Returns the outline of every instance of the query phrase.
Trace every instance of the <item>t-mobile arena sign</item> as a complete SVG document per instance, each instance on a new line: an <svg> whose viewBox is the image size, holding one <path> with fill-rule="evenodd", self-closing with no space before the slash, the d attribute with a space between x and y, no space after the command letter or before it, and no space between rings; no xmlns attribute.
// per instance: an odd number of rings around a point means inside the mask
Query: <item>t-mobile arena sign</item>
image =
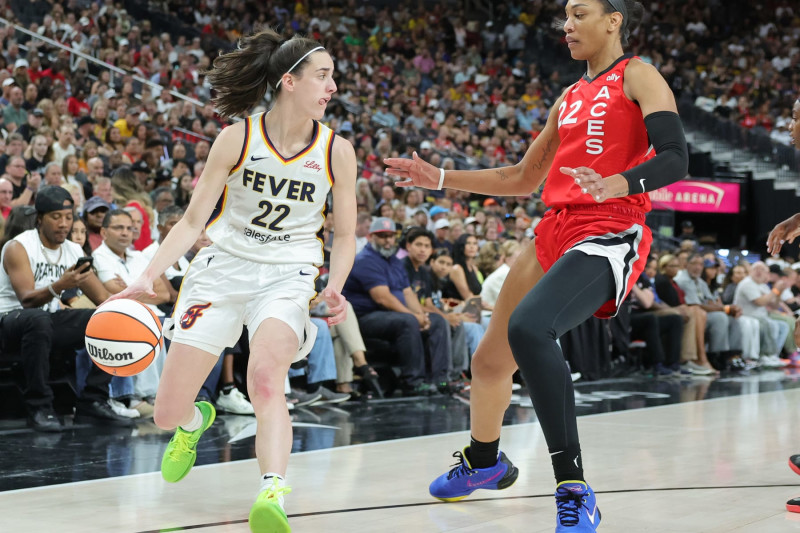
<svg viewBox="0 0 800 533"><path fill-rule="evenodd" d="M710 182L686 179L649 193L653 209L671 210L689 212L727 213L740 213L740 184L729 182Z"/></svg>

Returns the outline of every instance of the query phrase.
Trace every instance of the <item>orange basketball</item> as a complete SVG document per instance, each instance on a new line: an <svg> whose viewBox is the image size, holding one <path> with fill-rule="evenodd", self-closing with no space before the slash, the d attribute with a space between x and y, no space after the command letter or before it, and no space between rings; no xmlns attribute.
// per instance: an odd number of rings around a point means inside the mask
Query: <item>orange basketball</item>
<svg viewBox="0 0 800 533"><path fill-rule="evenodd" d="M137 301L128 299L118 299L101 305L93 314L86 328L85 337L86 349L96 365L109 374L120 376L132 376L145 370L155 359L163 346L161 322L149 307Z"/></svg>

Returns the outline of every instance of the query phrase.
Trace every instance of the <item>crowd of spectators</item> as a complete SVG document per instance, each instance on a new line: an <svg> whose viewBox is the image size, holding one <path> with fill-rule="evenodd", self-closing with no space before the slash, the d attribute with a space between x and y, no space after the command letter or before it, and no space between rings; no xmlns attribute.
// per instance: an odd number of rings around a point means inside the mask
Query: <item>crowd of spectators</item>
<svg viewBox="0 0 800 533"><path fill-rule="evenodd" d="M34 2L29 31L77 49L127 73L121 76L10 27L0 29L0 107L0 203L7 236L29 228L13 221L13 208L33 205L39 187L57 184L70 192L87 237L83 245L87 254L104 245L113 222L108 213L131 223L131 251L150 253L189 201L216 134L230 122L216 115L204 71L219 52L234 46L239 37L268 24L289 36L302 32L322 41L335 59L338 89L324 120L355 146L359 167L357 189L359 258L348 288L357 321L338 332L324 329L306 370L306 387L286 396L289 406L346 399L346 395L383 395L369 347L385 330L386 310L411 317L402 327L421 330L419 341L403 353L400 389L411 394L454 392L466 386L470 356L482 335L503 280L546 208L536 195L496 199L461 192L396 189L383 172L383 158L416 152L443 169L516 164L545 124L553 102L583 67L571 60L552 21L563 13L561 2L517 1L499 3L482 17L465 17L446 2L423 5L404 0L373 5L350 0L344 3L302 2L149 2L148 7L196 30L194 34L162 31L110 1L69 4ZM791 104L800 87L800 14L785 1L769 1L759 11L739 4L722 7L717 0L649 3L641 28L632 37L632 46L643 59L656 65L679 97L690 99L746 127L762 127L783 143ZM645 365L658 375L701 374L779 365L778 356L794 354L793 337L786 332L786 308L753 293L777 290L788 303L798 292L793 282L763 279L760 265L737 275L752 282L751 291L734 292L721 273L704 279L716 257L685 249L682 254L653 253L652 266L631 294L631 335L648 339ZM235 409L248 409L234 386L232 355L247 349L234 346L202 394L211 398L224 393ZM152 391L131 392L129 383L119 396L127 409L147 416ZM164 278L163 313L175 297L182 266ZM385 278L370 270L369 254L375 264L387 258ZM119 290L116 276L105 280L109 292ZM351 384L354 374L367 386L357 390ZM254 112L269 108L270 92ZM7 8L5 18L17 20L16 14ZM410 339L400 327L397 338Z"/></svg>

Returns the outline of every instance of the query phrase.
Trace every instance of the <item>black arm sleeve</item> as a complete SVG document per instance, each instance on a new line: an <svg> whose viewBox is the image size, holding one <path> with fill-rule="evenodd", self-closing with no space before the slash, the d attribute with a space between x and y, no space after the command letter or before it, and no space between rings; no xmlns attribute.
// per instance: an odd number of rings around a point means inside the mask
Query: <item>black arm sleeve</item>
<svg viewBox="0 0 800 533"><path fill-rule="evenodd" d="M660 111L649 114L644 120L647 132L656 154L654 158L621 173L626 178L629 188L629 194L639 194L655 190L680 180L685 177L688 171L688 150L682 125L678 114L668 111Z"/></svg>

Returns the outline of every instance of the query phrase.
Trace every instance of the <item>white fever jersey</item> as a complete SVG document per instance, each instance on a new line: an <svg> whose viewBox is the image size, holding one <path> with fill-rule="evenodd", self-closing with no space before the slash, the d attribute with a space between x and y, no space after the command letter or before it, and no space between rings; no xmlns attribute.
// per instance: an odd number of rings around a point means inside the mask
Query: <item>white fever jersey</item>
<svg viewBox="0 0 800 533"><path fill-rule="evenodd" d="M34 288L39 289L44 288L58 280L67 269L75 265L78 259L84 255L83 251L79 245L68 240L61 244L58 250L45 249L41 242L37 229L31 229L20 234L13 239L23 245L28 256L35 283ZM0 268L0 313L23 308L12 286L5 268ZM59 309L59 301L55 297L42 307L45 311L54 312ZM0 264L2 264L7 247L3 247L2 253L0 253Z"/></svg>
<svg viewBox="0 0 800 533"><path fill-rule="evenodd" d="M319 266L323 264L322 230L327 212L326 199L334 181L331 163L332 146L335 134L326 126L314 120L311 143L298 153L285 157L276 150L265 128L265 112L248 117L245 124L246 135L240 158L231 171L222 195L207 225L208 237L220 248L235 256L262 263L307 263Z"/></svg>

